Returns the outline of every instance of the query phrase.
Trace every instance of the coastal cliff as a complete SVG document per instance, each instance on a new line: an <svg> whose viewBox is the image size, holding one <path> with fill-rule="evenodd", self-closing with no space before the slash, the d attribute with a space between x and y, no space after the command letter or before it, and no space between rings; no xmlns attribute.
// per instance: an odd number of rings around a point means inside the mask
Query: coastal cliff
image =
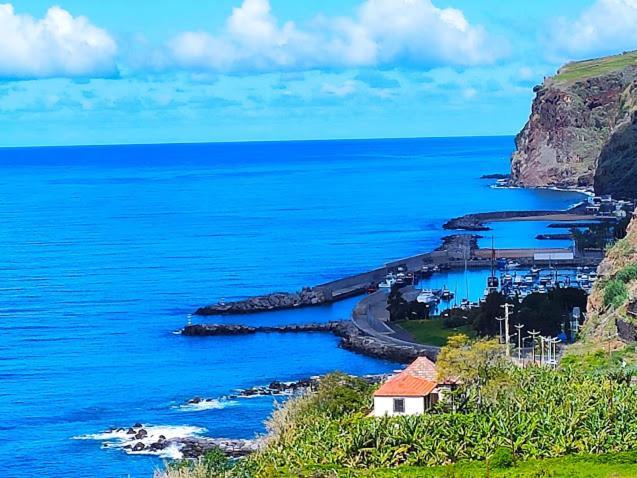
<svg viewBox="0 0 637 478"><path fill-rule="evenodd" d="M511 177L513 184L525 187L594 187L597 193L633 197L637 194L637 186L623 186L628 181L636 182L637 176L637 131L634 111L637 103L637 51L611 57L570 63L561 68L555 76L545 79L542 85L534 87L536 95L529 120L516 138L516 148L511 161Z"/></svg>
<svg viewBox="0 0 637 478"><path fill-rule="evenodd" d="M628 227L626 236L614 244L607 252L597 271L599 278L595 284L589 296L587 308L588 316L582 330L582 338L589 343L608 343L607 347L616 346L621 346L621 342L632 342L637 341L637 317L634 313L634 299L637 295L637 218L634 218Z"/></svg>

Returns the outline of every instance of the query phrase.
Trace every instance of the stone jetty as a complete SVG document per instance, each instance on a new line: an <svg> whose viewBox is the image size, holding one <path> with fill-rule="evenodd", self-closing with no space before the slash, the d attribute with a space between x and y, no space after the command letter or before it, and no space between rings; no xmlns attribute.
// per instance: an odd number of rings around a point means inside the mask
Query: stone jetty
<svg viewBox="0 0 637 478"><path fill-rule="evenodd" d="M423 346L415 343L411 344L403 341L397 342L388 341L385 337L361 330L352 320L345 321L335 321L324 323L300 324L280 326L260 326L205 324L195 324L184 327L180 332L183 336L198 337L229 336L236 335L248 335L258 333L299 333L316 332L331 333L341 338L339 346L347 350L373 357L404 363L409 363L419 356L426 355L431 358L436 358L438 347Z"/></svg>
<svg viewBox="0 0 637 478"><path fill-rule="evenodd" d="M324 323L295 324L280 326L254 326L223 324L195 324L184 327L180 332L184 336L217 336L248 335L258 333L293 333L324 332L333 333L340 336L347 333L348 326L348 322L344 321L333 321Z"/></svg>
<svg viewBox="0 0 637 478"><path fill-rule="evenodd" d="M198 309L194 314L203 316L216 315L236 315L288 309L300 307L322 305L332 301L332 297L325 289L319 288L304 288L298 292L278 292L266 295L258 296L239 301L225 303L221 302L217 304L205 306Z"/></svg>

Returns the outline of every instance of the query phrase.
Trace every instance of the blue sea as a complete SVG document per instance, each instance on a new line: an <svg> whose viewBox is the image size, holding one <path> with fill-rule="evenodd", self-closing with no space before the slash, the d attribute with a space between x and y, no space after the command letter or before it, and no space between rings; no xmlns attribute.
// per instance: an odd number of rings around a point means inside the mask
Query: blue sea
<svg viewBox="0 0 637 478"><path fill-rule="evenodd" d="M447 232L440 227L448 218L472 212L506 209L563 209L583 199L573 192L490 188L492 181L480 179L483 174L507 172L513 141L511 137L475 138L94 147L0 149L0 157L0 475L4 477L149 477L162 460L158 457L129 455L120 450L102 447L102 433L110 427L127 427L139 422L176 433L197 431L206 436L248 438L264 431L263 423L273 408L273 398L234 400L225 398L237 389L266 384L273 380L295 380L338 370L358 375L392 371L399 365L339 350L337 339L328 334L272 335L194 339L173 334L199 305L269 292L293 290L378 266L384 262L433 249ZM331 306L231 318L206 318L208 322L263 324L284 324L347 318L357 298ZM524 223L524 238L518 228L499 227L496 238L506 247L525 244L546 227L543 223ZM181 406L194 395L216 399L208 407L190 408Z"/></svg>

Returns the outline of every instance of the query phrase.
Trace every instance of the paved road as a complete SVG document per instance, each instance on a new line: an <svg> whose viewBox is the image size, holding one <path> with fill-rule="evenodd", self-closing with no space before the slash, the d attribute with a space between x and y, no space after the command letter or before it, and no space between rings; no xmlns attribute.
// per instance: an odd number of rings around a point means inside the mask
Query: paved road
<svg viewBox="0 0 637 478"><path fill-rule="evenodd" d="M439 347L421 344L413 340L407 332L401 330L397 331L390 327L389 322L389 314L386 309L387 293L381 290L367 296L358 303L352 314L352 320L356 327L364 333L373 337L385 344L400 347L411 347L424 353L435 354L441 349ZM414 293L413 289L412 291L406 293Z"/></svg>

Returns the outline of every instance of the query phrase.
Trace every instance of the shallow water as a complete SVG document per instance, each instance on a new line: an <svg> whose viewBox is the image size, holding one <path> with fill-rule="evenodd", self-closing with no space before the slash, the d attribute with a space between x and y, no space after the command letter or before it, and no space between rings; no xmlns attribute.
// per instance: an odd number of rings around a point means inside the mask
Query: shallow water
<svg viewBox="0 0 637 478"><path fill-rule="evenodd" d="M2 477L148 477L160 461L152 457L129 456L117 450L100 450L100 441L71 439L138 422L160 426L191 426L205 428L211 437L248 437L263 430L262 423L272 408L272 398L257 398L229 404L222 398L238 388L311 376L337 369L359 374L389 371L398 365L361 356L337 348L338 339L327 334L280 334L198 339L176 336L172 332L185 324L187 315L202 304L320 283L435 247L445 233L440 227L449 217L489 210L566 208L582 199L578 193L489 188L490 181L478 179L484 174L507 171L512 138L457 138L451 139L60 148L0 150L0 289L0 417L0 464ZM208 318L209 322L279 324L347 318L356 298L330 306L234 318ZM196 395L222 400L219 407L203 410L183 410L179 405ZM518 245L518 232L498 229L498 243ZM528 223L524 234L538 234L542 225Z"/></svg>

